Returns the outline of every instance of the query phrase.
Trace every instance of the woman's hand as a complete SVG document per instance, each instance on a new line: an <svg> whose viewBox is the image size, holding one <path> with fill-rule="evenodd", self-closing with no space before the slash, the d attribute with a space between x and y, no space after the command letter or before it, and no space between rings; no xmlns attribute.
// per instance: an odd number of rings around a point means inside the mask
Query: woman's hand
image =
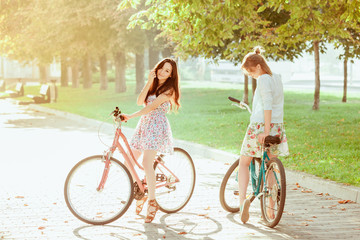
<svg viewBox="0 0 360 240"><path fill-rule="evenodd" d="M123 118L120 120L126 122L131 118L130 115L125 114L121 114Z"/></svg>
<svg viewBox="0 0 360 240"><path fill-rule="evenodd" d="M261 133L259 134L258 135L258 140L261 144L265 144L264 143L265 138L270 134L265 133Z"/></svg>
<svg viewBox="0 0 360 240"><path fill-rule="evenodd" d="M153 71L150 71L148 78L148 81L151 85L156 77L156 75L155 70L151 70Z"/></svg>

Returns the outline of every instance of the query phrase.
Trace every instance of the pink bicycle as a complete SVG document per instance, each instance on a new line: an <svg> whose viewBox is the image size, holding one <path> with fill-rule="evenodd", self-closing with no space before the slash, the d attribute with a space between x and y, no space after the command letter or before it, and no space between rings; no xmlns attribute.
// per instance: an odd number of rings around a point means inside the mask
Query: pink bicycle
<svg viewBox="0 0 360 240"><path fill-rule="evenodd" d="M87 223L97 225L107 224L116 220L122 216L129 208L134 198L138 200L143 198L147 191L146 178L141 180L135 168L135 164L143 172L143 167L135 159L128 142L121 130L121 113L117 107L113 114L116 127L115 136L111 147L102 155L98 155L87 157L76 164L71 170L66 178L64 190L65 200L68 207L72 213L79 219ZM169 213L173 213L179 211L189 202L194 190L196 177L194 165L191 156L184 150L180 148L174 148L174 154L170 155L158 154L154 160L154 166L156 177L156 200L162 212ZM117 148L123 157L126 165L113 157L113 154ZM127 154L124 148L119 141L121 136L122 142L130 154L130 158Z"/></svg>

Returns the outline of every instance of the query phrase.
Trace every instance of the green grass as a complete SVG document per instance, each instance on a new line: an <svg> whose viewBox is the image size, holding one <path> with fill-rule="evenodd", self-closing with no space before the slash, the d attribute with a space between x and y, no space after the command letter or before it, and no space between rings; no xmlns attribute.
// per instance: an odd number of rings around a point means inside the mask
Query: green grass
<svg viewBox="0 0 360 240"><path fill-rule="evenodd" d="M351 185L360 186L360 102L360 98L352 95L348 96L348 103L341 103L341 95L321 93L320 111L312 111L313 93L299 93L287 91L285 95L285 116L286 130L291 156L281 159L287 168L302 171L324 178ZM182 106L178 113L168 115L175 138L195 142L234 153L239 154L242 142L249 119L249 114L245 111L231 105L227 99L228 95L241 98L242 94L242 85L202 83L198 82L182 82ZM107 91L100 91L99 86L95 84L92 89L85 90L81 88L76 89L59 87L59 98L57 103L44 104L44 106L65 111L100 120L104 120L116 105L125 113L131 113L141 108L135 104L137 97L134 93L134 82L128 82L128 92L115 95L112 82ZM126 126L135 127L138 119L127 122ZM25 91L35 91L40 87L27 87Z"/></svg>

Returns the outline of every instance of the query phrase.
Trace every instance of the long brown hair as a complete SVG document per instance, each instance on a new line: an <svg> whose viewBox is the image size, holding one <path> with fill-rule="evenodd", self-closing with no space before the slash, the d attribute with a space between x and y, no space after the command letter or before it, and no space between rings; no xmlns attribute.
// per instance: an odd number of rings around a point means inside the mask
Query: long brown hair
<svg viewBox="0 0 360 240"><path fill-rule="evenodd" d="M172 59L170 58L166 58L162 60L155 66L154 70L155 70L156 75L157 75L157 71L163 67L165 63L170 63L172 67L172 69L170 77L160 86L159 85L159 80L157 76L156 76L151 87L150 88L145 99L145 103L149 96L154 94L157 96L156 97L165 92L169 90L169 95L173 95L174 93L174 99L176 110L180 107L180 96L179 79L176 62ZM173 106L171 106L171 109L173 109Z"/></svg>
<svg viewBox="0 0 360 240"><path fill-rule="evenodd" d="M261 54L264 50L259 46L258 46L254 48L254 52L251 52L247 54L244 58L242 62L241 69L245 71L246 73L249 72L249 69L255 67L256 67L259 63L261 67L267 74L272 75L272 72L267 64L265 59Z"/></svg>

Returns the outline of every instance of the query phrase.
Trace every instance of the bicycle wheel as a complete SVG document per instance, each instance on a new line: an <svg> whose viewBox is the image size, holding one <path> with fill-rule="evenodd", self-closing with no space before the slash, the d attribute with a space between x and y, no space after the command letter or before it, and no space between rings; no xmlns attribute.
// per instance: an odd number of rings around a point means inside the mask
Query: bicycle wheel
<svg viewBox="0 0 360 240"><path fill-rule="evenodd" d="M157 186L167 184L164 186L156 188L156 200L159 206L160 210L166 213L173 213L178 211L182 209L189 201L193 193L195 185L196 176L195 172L195 168L191 157L186 151L180 148L174 148L174 154L170 155L165 155L161 156L162 161L159 164L156 160L154 164L155 173L157 177ZM177 178L179 181L175 182Z"/></svg>
<svg viewBox="0 0 360 240"><path fill-rule="evenodd" d="M66 178L64 190L65 200L68 207L73 214L79 219L89 224L100 225L109 223L116 220L124 214L132 203L133 197L133 183L131 175L125 166L120 162L112 157L110 160L110 167L107 179L103 189L99 191L97 189L103 174L105 163L101 154L83 159L73 167Z"/></svg>
<svg viewBox="0 0 360 240"><path fill-rule="evenodd" d="M239 187L238 182L238 171L239 163L240 159L237 159L230 167L226 173L222 181L220 188L219 196L221 205L224 210L234 213L239 211L240 209ZM251 203L254 199L253 192L251 187L247 187L246 197L250 199ZM254 170L258 171L259 167L257 162L253 160L250 164L255 164ZM253 184L256 183L255 176L251 176L252 184L253 188L257 187Z"/></svg>
<svg viewBox="0 0 360 240"><path fill-rule="evenodd" d="M266 184L262 183L262 188L263 194L260 199L262 217L266 225L271 228L276 226L281 219L285 204L286 194L286 180L285 171L282 162L278 158L274 157L269 161L265 176L265 180Z"/></svg>

